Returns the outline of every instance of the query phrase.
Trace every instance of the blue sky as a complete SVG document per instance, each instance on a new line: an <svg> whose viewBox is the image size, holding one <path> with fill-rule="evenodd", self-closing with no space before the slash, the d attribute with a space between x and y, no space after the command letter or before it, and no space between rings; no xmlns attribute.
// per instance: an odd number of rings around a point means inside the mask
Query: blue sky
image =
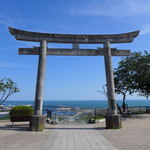
<svg viewBox="0 0 150 150"><path fill-rule="evenodd" d="M8 26L29 31L53 33L82 34L113 34L131 32L131 31L140 30L140 35L135 39L133 43L119 44L113 44L110 46L122 49L130 49L132 52L141 50L142 51L146 50L150 52L149 44L150 42L150 0L73 0L29 0L31 1L23 0L0 0L0 74L0 78L9 77L13 79L18 85L22 92L13 95L8 99L13 100L34 100L35 94L35 89L37 72L38 56L24 55L18 55L18 48L27 48L40 45L35 42L17 41L8 31ZM47 65L45 81L44 98L46 100L99 100L106 99L105 96L97 92L97 89L102 90L102 86L106 83L105 75L104 62L103 56L83 56L85 57L77 56L47 56ZM63 44L49 43L49 48L58 48L62 47L71 48L71 44ZM104 47L100 44L94 44L92 45L82 44L80 48L91 48ZM113 67L117 67L117 63L121 60L121 57L113 57ZM127 99L144 99L144 97L138 97L137 94L131 96L127 96ZM117 95L116 99L122 99L122 95Z"/></svg>

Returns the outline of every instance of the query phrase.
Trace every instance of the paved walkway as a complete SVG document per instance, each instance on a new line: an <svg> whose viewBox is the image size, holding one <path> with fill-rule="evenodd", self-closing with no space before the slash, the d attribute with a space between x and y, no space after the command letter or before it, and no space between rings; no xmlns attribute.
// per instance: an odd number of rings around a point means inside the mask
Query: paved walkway
<svg viewBox="0 0 150 150"><path fill-rule="evenodd" d="M46 129L42 132L33 132L27 131L27 123L15 123L15 127L12 127L10 122L0 122L0 150L57 150L118 150L150 150L150 115L141 115L136 117L127 119L123 121L123 128L116 130L111 130L105 129L105 123L90 124L92 125L86 124L74 124L70 123L68 124L50 125L46 125Z"/></svg>
<svg viewBox="0 0 150 150"><path fill-rule="evenodd" d="M104 128L94 128L93 125L88 125L84 124L84 125L79 124L73 125L75 124L65 124L67 125L60 124L62 125L58 125L57 128L53 129L54 130L52 134L52 136L50 136L46 143L45 148L47 150L51 149L52 150L118 150L98 131L100 130L104 130Z"/></svg>
<svg viewBox="0 0 150 150"><path fill-rule="evenodd" d="M129 118L124 121L123 122L123 128L118 130L101 130L100 133L108 140L119 150L150 150L150 114L143 114L145 115L140 115L134 116L131 118Z"/></svg>

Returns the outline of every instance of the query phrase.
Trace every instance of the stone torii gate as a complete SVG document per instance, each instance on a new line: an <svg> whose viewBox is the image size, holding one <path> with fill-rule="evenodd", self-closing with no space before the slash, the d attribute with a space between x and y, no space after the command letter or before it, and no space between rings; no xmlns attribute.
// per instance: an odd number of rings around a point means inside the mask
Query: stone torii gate
<svg viewBox="0 0 150 150"><path fill-rule="evenodd" d="M17 40L28 41L40 42L40 47L28 48L19 48L19 54L22 55L39 55L39 60L37 78L36 89L35 100L34 111L34 115L31 117L29 130L34 131L42 131L45 127L45 117L42 113L43 101L43 93L44 81L46 61L46 55L56 55L89 56L104 56L105 63L106 77L107 88L108 106L108 113L106 117L106 128L112 129L115 128L122 128L121 117L117 112L115 96L114 82L112 66L112 56L129 56L130 54L130 50L117 50L116 48L112 48L111 49L110 44L117 43L129 43L133 41L136 36L138 36L139 32L139 31L132 32L120 34L95 35L73 34L61 34L43 33L24 31L9 27L9 30L12 35L14 35ZM65 48L47 48L47 43L71 43L73 44L72 49ZM79 48L79 44L103 44L103 48L91 49L81 49Z"/></svg>

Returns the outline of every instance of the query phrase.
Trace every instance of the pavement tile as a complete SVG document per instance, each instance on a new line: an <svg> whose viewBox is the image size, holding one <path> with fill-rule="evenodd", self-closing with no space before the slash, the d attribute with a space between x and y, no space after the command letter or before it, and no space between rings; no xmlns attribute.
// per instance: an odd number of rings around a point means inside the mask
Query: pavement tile
<svg viewBox="0 0 150 150"><path fill-rule="evenodd" d="M150 114L145 114L141 115L131 117L133 118L128 118L122 122L124 128L116 130L109 130L104 129L106 123L88 124L73 124L71 123L67 124L52 125L46 124L46 129L42 132L29 132L27 129L28 125L23 123L16 123L16 127L12 127L10 122L0 122L0 150L57 150L118 150L150 150L150 125L149 127L150 121Z"/></svg>

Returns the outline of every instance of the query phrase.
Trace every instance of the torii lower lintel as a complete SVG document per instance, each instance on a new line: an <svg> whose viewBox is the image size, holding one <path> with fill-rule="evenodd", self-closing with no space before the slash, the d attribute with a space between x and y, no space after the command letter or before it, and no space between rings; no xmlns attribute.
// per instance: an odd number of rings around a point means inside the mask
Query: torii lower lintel
<svg viewBox="0 0 150 150"><path fill-rule="evenodd" d="M104 56L105 50L104 48L92 49L66 49L48 48L47 51L47 55L53 55L70 56ZM39 52L40 48L38 47L34 47L36 48L19 48L19 55L39 55ZM111 51L111 55L114 56L129 56L130 54L130 50L117 50L116 48L112 48Z"/></svg>

